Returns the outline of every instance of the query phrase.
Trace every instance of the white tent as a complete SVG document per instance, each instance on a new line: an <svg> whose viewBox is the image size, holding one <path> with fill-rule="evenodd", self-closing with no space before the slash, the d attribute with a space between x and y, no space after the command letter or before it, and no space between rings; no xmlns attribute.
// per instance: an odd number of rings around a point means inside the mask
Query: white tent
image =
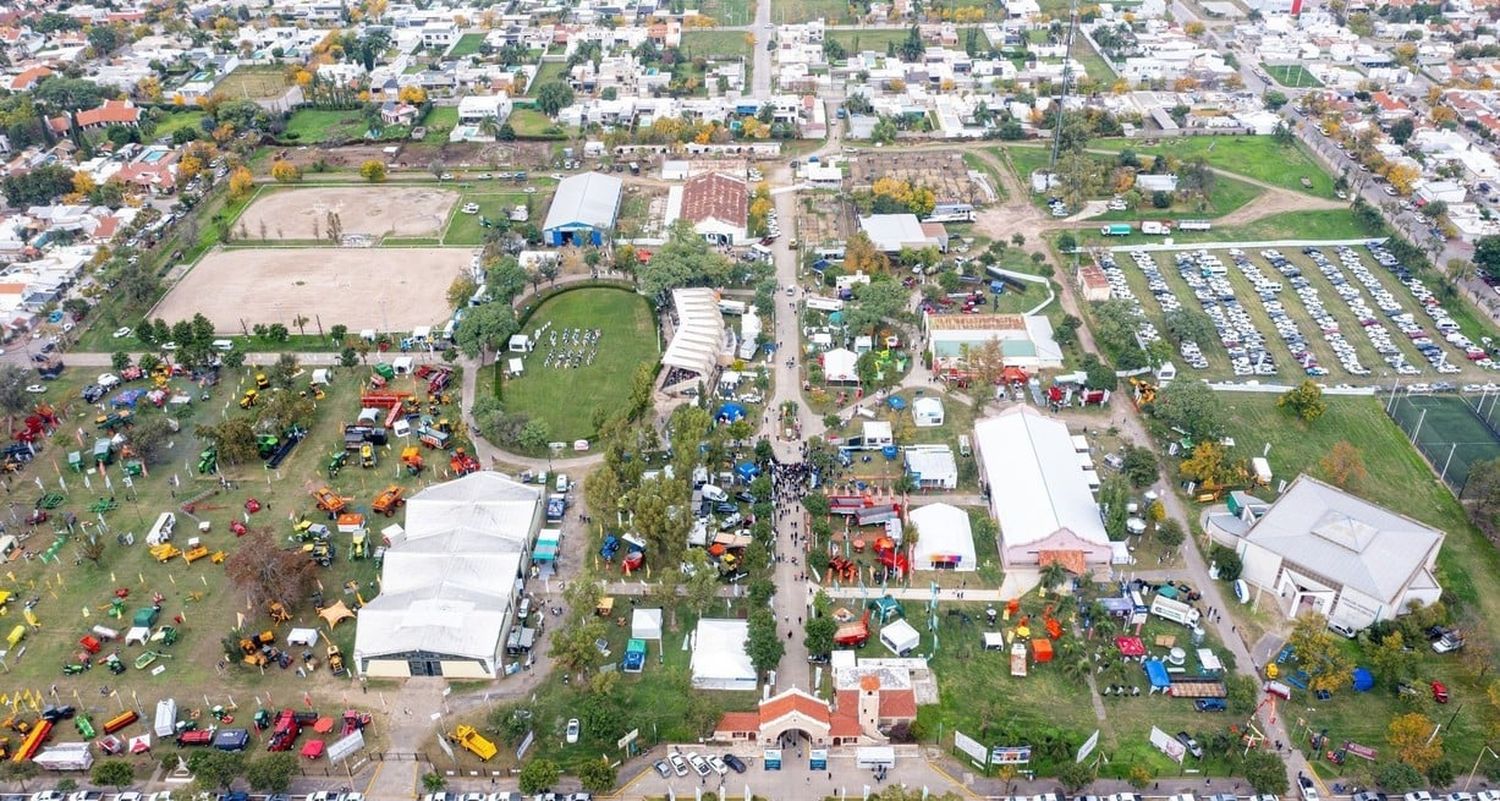
<svg viewBox="0 0 1500 801"><path fill-rule="evenodd" d="M1004 651L1006 647L1004 634L999 632L985 632L983 635L983 643L986 650Z"/></svg>
<svg viewBox="0 0 1500 801"><path fill-rule="evenodd" d="M904 619L898 619L893 622L885 625L881 630L879 637L882 644L898 657L904 657L917 647L920 642L920 634Z"/></svg>
<svg viewBox="0 0 1500 801"><path fill-rule="evenodd" d="M949 504L940 503L916 507L907 516L920 533L914 548L912 563L913 569L949 569L957 571L973 571L977 569L977 561L969 517L965 511Z"/></svg>
<svg viewBox="0 0 1500 801"><path fill-rule="evenodd" d="M915 400L912 404L912 416L917 427L937 427L943 425L944 419L944 409L941 399L934 397L923 397Z"/></svg>
<svg viewBox="0 0 1500 801"><path fill-rule="evenodd" d="M325 367L313 370L310 384L315 386L320 385L326 385L330 383L331 371Z"/></svg>
<svg viewBox="0 0 1500 801"><path fill-rule="evenodd" d="M660 641L662 637L662 609L645 609L637 608L632 612L631 633L631 639L654 640Z"/></svg>
<svg viewBox="0 0 1500 801"><path fill-rule="evenodd" d="M857 382L858 378L856 371L857 355L848 349L839 348L830 350L823 354L823 368L825 380L829 382Z"/></svg>
<svg viewBox="0 0 1500 801"><path fill-rule="evenodd" d="M319 633L317 629L309 628L294 628L290 630L287 639L288 645L294 645L315 646L319 639Z"/></svg>
<svg viewBox="0 0 1500 801"><path fill-rule="evenodd" d="M409 356L402 356L393 359L393 369L397 375L408 375L413 371L414 359Z"/></svg>
<svg viewBox="0 0 1500 801"><path fill-rule="evenodd" d="M708 375L716 366L724 345L724 321L718 306L718 294L714 289L701 288L675 289L672 294L674 307L677 314L677 323L671 340L662 356L662 364L670 368L676 368L703 376Z"/></svg>
<svg viewBox="0 0 1500 801"><path fill-rule="evenodd" d="M691 658L692 686L697 689L755 691L757 682L756 673L745 648L748 638L748 622L741 620L717 619L700 619L694 634Z"/></svg>

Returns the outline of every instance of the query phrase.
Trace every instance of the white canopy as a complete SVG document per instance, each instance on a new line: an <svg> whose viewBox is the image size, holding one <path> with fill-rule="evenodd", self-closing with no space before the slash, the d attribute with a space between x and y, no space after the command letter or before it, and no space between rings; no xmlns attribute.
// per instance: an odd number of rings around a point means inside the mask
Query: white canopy
<svg viewBox="0 0 1500 801"><path fill-rule="evenodd" d="M692 686L698 689L755 691L757 682L756 673L745 648L748 637L748 622L741 620L717 619L700 619L695 631L691 658Z"/></svg>
<svg viewBox="0 0 1500 801"><path fill-rule="evenodd" d="M913 508L908 515L912 524L916 526L920 534L914 547L912 565L914 569L952 569L958 571L973 571L977 569L976 554L968 513L944 502Z"/></svg>
<svg viewBox="0 0 1500 801"><path fill-rule="evenodd" d="M1029 406L1017 406L975 423L975 437L985 473L991 487L991 510L999 522L1006 550L1041 542L1064 529L1078 539L1107 552L1108 538L1085 473L1080 468L1071 437L1064 422L1048 417Z"/></svg>
<svg viewBox="0 0 1500 801"><path fill-rule="evenodd" d="M880 641L894 654L899 657L905 656L920 644L920 634L905 619L901 618L884 626L880 632Z"/></svg>
<svg viewBox="0 0 1500 801"><path fill-rule="evenodd" d="M985 649L990 650L1005 650L1005 641L1004 634L1000 632L985 632L983 635L983 641Z"/></svg>
<svg viewBox="0 0 1500 801"><path fill-rule="evenodd" d="M850 350L840 348L831 350L823 354L823 368L826 381L835 382L854 382L858 380L856 371L857 355Z"/></svg>
<svg viewBox="0 0 1500 801"><path fill-rule="evenodd" d="M671 340L662 357L663 365L707 376L716 366L724 344L724 321L718 306L718 296L715 290L705 288L675 289L672 294L674 307L677 314L677 323Z"/></svg>
<svg viewBox="0 0 1500 801"><path fill-rule="evenodd" d="M635 639L652 640L662 640L662 610L658 608L648 609L637 608L632 612L631 637Z"/></svg>
<svg viewBox="0 0 1500 801"><path fill-rule="evenodd" d="M315 646L319 639L319 633L316 629L310 628L294 628L290 630L287 639L287 644L293 645Z"/></svg>

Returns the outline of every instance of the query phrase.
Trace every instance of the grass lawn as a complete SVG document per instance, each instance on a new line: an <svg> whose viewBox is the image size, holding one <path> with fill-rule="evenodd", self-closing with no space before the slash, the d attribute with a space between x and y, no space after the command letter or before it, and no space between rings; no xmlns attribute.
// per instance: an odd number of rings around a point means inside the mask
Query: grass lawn
<svg viewBox="0 0 1500 801"><path fill-rule="evenodd" d="M730 26L740 26L749 25L754 22L755 6L754 0L706 0L697 6L701 13L710 17L719 25Z"/></svg>
<svg viewBox="0 0 1500 801"><path fill-rule="evenodd" d="M1263 241L1282 239L1317 240L1357 239L1375 234L1362 227L1350 211L1341 209L1286 212L1268 216L1247 224L1236 226L1216 227L1209 231L1173 231L1175 242L1188 243ZM1138 232L1122 237L1104 237L1099 234L1098 227L1085 225L1074 232L1081 244L1115 246L1160 242L1161 237L1145 236Z"/></svg>
<svg viewBox="0 0 1500 801"><path fill-rule="evenodd" d="M1327 198L1334 198L1333 180L1300 144L1282 145L1269 136L1204 136L1175 138L1163 145L1151 146L1133 140L1117 139L1092 140L1089 144L1090 150L1107 150L1113 152L1130 149L1141 155L1158 155L1168 153L1184 160L1202 154L1214 168L1283 188ZM1300 181L1304 176L1313 184L1311 189L1305 188Z"/></svg>
<svg viewBox="0 0 1500 801"><path fill-rule="evenodd" d="M1492 642L1500 642L1500 597L1479 588L1500 572L1500 553L1468 521L1464 511L1395 424L1386 417L1380 399L1326 397L1327 413L1309 425L1277 409L1275 395L1229 393L1222 396L1223 416L1236 445L1230 456L1247 459L1261 454L1264 446L1270 444L1269 462L1278 478L1290 479L1301 472L1319 473L1318 463L1338 441L1350 441L1360 450L1369 476L1356 493L1447 532L1438 563L1438 577L1450 608L1467 630ZM1384 729L1393 701L1387 689L1354 698L1336 694L1334 703L1316 702L1317 714L1307 713L1297 699L1286 711L1290 722L1306 714L1317 729L1327 724L1336 743L1350 737L1366 745L1384 746ZM1447 682L1456 702L1484 703L1480 683L1459 668L1459 658L1439 659L1419 643L1420 676ZM1454 764L1470 764L1484 738L1481 734L1462 735L1466 728L1483 723L1482 715L1459 715L1458 732L1445 730L1444 736ZM1424 711L1445 722L1449 715L1439 715L1427 701Z"/></svg>
<svg viewBox="0 0 1500 801"><path fill-rule="evenodd" d="M1112 83L1117 78L1116 74L1101 55L1092 47L1084 37L1080 36L1075 39L1071 52L1072 56L1082 64L1088 77L1103 83Z"/></svg>
<svg viewBox="0 0 1500 801"><path fill-rule="evenodd" d="M548 60L540 63L535 78L527 87L526 95L534 98L539 87L549 82L560 80L567 70L566 62L559 60Z"/></svg>
<svg viewBox="0 0 1500 801"><path fill-rule="evenodd" d="M526 359L526 375L504 381L502 391L505 408L511 412L522 412L549 423L552 440L567 441L594 436L594 416L599 410L611 411L625 400L630 391L632 377L639 364L654 361L662 349L649 304L634 293L616 289L588 288L558 294L544 303L530 319L523 333L531 333L551 322L550 331L561 337L566 329L600 329L596 358L590 365L573 368L543 366L550 347L545 340ZM558 352L566 350L559 341Z"/></svg>
<svg viewBox="0 0 1500 801"><path fill-rule="evenodd" d="M1211 218L1225 215L1249 203L1262 193L1262 188L1217 171L1222 168L1216 168L1215 180L1206 204L1176 202L1169 209L1156 209L1146 202L1137 207L1121 211L1108 211L1089 218L1087 222L1130 221L1148 219ZM1022 185L1030 187L1030 175L1039 170L1046 170L1050 161L1050 149L1037 147L1010 147L1009 156ZM1105 190L1092 198L1098 200L1108 199L1114 193ZM1040 206L1045 204L1045 196L1033 194L1032 201ZM1109 157L1099 156L1098 161L1102 163L1109 161Z"/></svg>
<svg viewBox="0 0 1500 801"><path fill-rule="evenodd" d="M286 130L288 137L307 144L342 142L362 139L369 127L367 119L361 110L331 110L299 109L293 113L288 121Z"/></svg>
<svg viewBox="0 0 1500 801"><path fill-rule="evenodd" d="M1003 201L1008 199L1008 195L995 166L988 161L971 152L964 152L963 157L964 162L968 169L977 171L985 175L998 200Z"/></svg>
<svg viewBox="0 0 1500 801"><path fill-rule="evenodd" d="M1288 65L1274 65L1262 64L1263 69L1278 83L1283 86L1295 88L1320 88L1324 85L1313 75L1300 65L1296 64Z"/></svg>
<svg viewBox="0 0 1500 801"><path fill-rule="evenodd" d="M830 24L841 24L852 23L856 21L850 11L850 5L844 0L791 0L791 2L779 3L773 6L773 22L788 24L806 22L821 18Z"/></svg>
<svg viewBox="0 0 1500 801"><path fill-rule="evenodd" d="M555 132L558 125L539 110L527 108L516 108L507 120L518 137L537 139L561 139L564 134Z"/></svg>
<svg viewBox="0 0 1500 801"><path fill-rule="evenodd" d="M752 45L746 41L747 33L739 31L705 31L696 30L683 33L682 49L689 57L700 56L723 59L742 57L749 58L752 54Z"/></svg>
<svg viewBox="0 0 1500 801"><path fill-rule="evenodd" d="M447 142L449 134L458 123L458 111L456 106L434 106L424 118L421 124L427 128L422 141L428 144L439 144Z"/></svg>
<svg viewBox="0 0 1500 801"><path fill-rule="evenodd" d="M847 29L828 31L826 36L842 45L849 52L874 51L883 55L887 49L887 45L892 43L899 44L905 41L909 34L906 28L872 29L867 30Z"/></svg>
<svg viewBox="0 0 1500 801"><path fill-rule="evenodd" d="M277 97L284 93L290 85L287 80L285 67L280 65L243 65L234 70L215 84L214 90L225 95L231 99L267 99Z"/></svg>
<svg viewBox="0 0 1500 801"><path fill-rule="evenodd" d="M154 134L157 137L170 137L178 131L185 129L200 131L200 123L206 113L200 110L184 110L168 113L157 123Z"/></svg>
<svg viewBox="0 0 1500 801"><path fill-rule="evenodd" d="M481 223L481 216L495 221L507 220L510 211L517 205L526 205L530 207L529 220L538 221L549 204L550 193L527 194L521 191L508 192L476 192L463 194L455 207L441 240L442 244L448 246L483 245L485 229ZM464 214L461 210L464 205L471 202L479 204L479 212L475 214Z"/></svg>
<svg viewBox="0 0 1500 801"><path fill-rule="evenodd" d="M461 58L477 54L484 43L485 38L484 34L473 33L462 35L458 41L449 49L448 56L455 58Z"/></svg>

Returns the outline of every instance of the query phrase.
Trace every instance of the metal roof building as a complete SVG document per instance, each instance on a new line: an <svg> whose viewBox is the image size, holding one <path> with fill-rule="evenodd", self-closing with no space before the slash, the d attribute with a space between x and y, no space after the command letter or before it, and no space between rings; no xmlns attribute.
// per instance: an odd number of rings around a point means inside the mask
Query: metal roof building
<svg viewBox="0 0 1500 801"><path fill-rule="evenodd" d="M1237 550L1244 564L1242 576L1255 590L1253 597L1263 593L1290 617L1309 609L1356 629L1405 613L1413 601L1429 605L1442 593L1433 573L1445 533L1302 474L1242 537Z"/></svg>
<svg viewBox="0 0 1500 801"><path fill-rule="evenodd" d="M545 241L554 246L561 247L569 244L602 246L607 239L607 232L613 229L620 205L622 181L617 177L597 172L589 172L565 178L559 183L542 228Z"/></svg>

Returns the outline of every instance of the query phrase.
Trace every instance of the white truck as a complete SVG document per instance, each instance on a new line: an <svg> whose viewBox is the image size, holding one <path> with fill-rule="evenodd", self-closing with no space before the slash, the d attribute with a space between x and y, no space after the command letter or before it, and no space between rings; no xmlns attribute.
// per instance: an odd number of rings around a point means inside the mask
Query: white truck
<svg viewBox="0 0 1500 801"><path fill-rule="evenodd" d="M1180 230L1187 231L1209 231L1212 227L1212 223L1207 220L1179 220L1176 225Z"/></svg>
<svg viewBox="0 0 1500 801"><path fill-rule="evenodd" d="M1143 221L1141 224L1141 230L1143 234L1154 235L1169 235L1171 232L1171 227L1169 223L1154 221Z"/></svg>
<svg viewBox="0 0 1500 801"><path fill-rule="evenodd" d="M724 299L718 300L718 308L722 314L737 315L744 315L747 309L747 304L742 301Z"/></svg>
<svg viewBox="0 0 1500 801"><path fill-rule="evenodd" d="M1200 618L1200 612L1192 605L1158 595L1152 601L1150 609L1151 614L1191 628L1196 626Z"/></svg>

